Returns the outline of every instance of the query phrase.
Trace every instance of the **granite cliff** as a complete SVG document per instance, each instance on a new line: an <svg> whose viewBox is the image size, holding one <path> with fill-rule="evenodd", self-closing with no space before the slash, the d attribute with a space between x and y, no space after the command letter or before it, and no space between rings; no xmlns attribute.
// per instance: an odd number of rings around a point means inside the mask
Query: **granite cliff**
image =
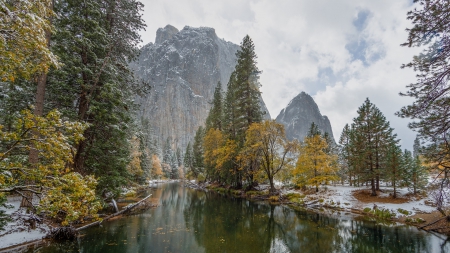
<svg viewBox="0 0 450 253"><path fill-rule="evenodd" d="M291 140L295 138L302 142L307 134L312 122L318 125L319 131L329 133L333 140L334 139L330 122L327 116L322 116L318 107L312 97L304 92L302 92L290 101L286 108L282 109L279 115L277 116L276 121L284 125L286 133L287 138Z"/></svg>
<svg viewBox="0 0 450 253"><path fill-rule="evenodd" d="M214 29L205 27L195 28L187 26L180 31L171 25L158 29L154 43L150 43L142 47L139 58L131 64L137 78L150 84L152 88L145 96L136 99L140 107L138 116L149 119L152 125L154 134L158 139L160 144L164 143L165 139L169 137L172 141L172 147L186 148L188 142L192 141L198 127L204 124L211 106L214 90L219 80L224 90L236 63L236 53L240 46L218 38ZM271 118L262 100L262 106L266 113L266 118Z"/></svg>

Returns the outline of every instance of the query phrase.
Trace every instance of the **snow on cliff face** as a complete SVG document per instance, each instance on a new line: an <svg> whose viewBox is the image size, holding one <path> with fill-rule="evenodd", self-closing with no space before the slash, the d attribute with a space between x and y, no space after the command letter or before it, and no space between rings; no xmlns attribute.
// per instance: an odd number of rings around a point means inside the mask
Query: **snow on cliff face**
<svg viewBox="0 0 450 253"><path fill-rule="evenodd" d="M224 90L236 63L236 53L240 46L218 38L214 29L205 27L195 28L187 26L180 31L168 24L166 27L158 29L155 43L150 43L141 48L140 57L130 65L135 72L136 76L152 86L151 90L146 96L136 99L140 106L139 116L150 120L153 127L155 136L159 137L159 144L163 143L167 137L171 137L173 146L184 148L193 138L198 127L204 123L208 114L216 85L220 81ZM263 102L266 113L266 118L271 118Z"/></svg>
<svg viewBox="0 0 450 253"><path fill-rule="evenodd" d="M277 116L276 121L284 125L286 133L287 138L291 140L295 138L301 141L306 137L309 129L312 123L313 122L318 125L319 130L322 132L326 132L334 139L330 122L327 116L322 116L318 107L312 97L304 92L301 93L291 100L286 108L282 109L279 115Z"/></svg>

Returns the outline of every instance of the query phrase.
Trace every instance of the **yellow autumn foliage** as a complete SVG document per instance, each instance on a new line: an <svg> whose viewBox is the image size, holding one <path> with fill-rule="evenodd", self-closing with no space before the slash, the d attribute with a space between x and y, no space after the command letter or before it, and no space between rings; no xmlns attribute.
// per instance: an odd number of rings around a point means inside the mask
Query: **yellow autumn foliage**
<svg viewBox="0 0 450 253"><path fill-rule="evenodd" d="M54 14L52 10L52 0L0 0L0 81L13 81L19 77L29 79L37 73L42 73L47 72L50 66L58 66L57 57L51 52L47 46L46 31L51 31L51 26L50 19Z"/></svg>
<svg viewBox="0 0 450 253"><path fill-rule="evenodd" d="M338 170L337 163L337 156L335 155L328 154L324 151L327 149L328 145L325 139L319 135L315 135L310 137L306 137L300 148L300 155L297 162L296 167L293 171L294 181L297 186L302 187L310 185L315 186L317 192L320 184L339 179L336 174Z"/></svg>
<svg viewBox="0 0 450 253"><path fill-rule="evenodd" d="M163 174L162 170L162 166L159 157L155 154L153 154L152 157L152 169L151 174L152 178L159 179L160 179Z"/></svg>
<svg viewBox="0 0 450 253"><path fill-rule="evenodd" d="M273 120L267 120L260 123L252 123L246 133L246 140L243 151L240 155L240 161L244 164L243 168L253 165L256 166L246 173L252 173L256 175L260 169L265 176L269 180L270 186L270 192L275 192L274 181L275 176L282 171L290 168L294 160L293 155L297 151L298 144L296 140L292 141L287 141L285 134L284 126Z"/></svg>
<svg viewBox="0 0 450 253"><path fill-rule="evenodd" d="M127 167L128 172L134 177L141 177L144 173L141 166L141 158L142 152L139 151L140 145L140 139L135 136L134 135L130 141L130 145L131 151L130 153L131 159Z"/></svg>
<svg viewBox="0 0 450 253"><path fill-rule="evenodd" d="M53 110L44 116L36 116L29 110L23 110L17 119L11 131L7 131L0 125L0 170L0 192L14 192L22 195L26 192L32 192L40 197L40 203L36 206L39 212L48 216L60 219L63 225L67 225L76 220L82 220L86 217L94 217L100 205L95 196L96 179L92 177L84 177L80 174L71 172L71 166L75 152L74 145L83 138L83 131L87 128L87 124L62 120L59 111ZM38 163L32 165L28 164L28 154L32 147L38 150L39 154ZM26 182L34 182L28 186Z"/></svg>

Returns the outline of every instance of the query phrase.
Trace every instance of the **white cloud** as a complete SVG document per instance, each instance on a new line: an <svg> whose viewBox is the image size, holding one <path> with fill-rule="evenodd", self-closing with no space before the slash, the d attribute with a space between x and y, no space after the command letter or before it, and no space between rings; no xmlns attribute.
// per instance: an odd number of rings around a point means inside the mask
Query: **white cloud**
<svg viewBox="0 0 450 253"><path fill-rule="evenodd" d="M264 0L245 1L241 0L214 1L200 0L180 1L172 0L144 0L145 8L144 15L147 25L147 31L142 33L144 43L153 42L157 28L170 24L180 29L187 25L197 27L202 26L213 27L219 37L238 44L247 33L254 40L260 69L264 71L261 78L263 97L272 116L276 117L281 109L302 90L313 95L322 113L330 118L336 140L346 122L351 123L357 109L367 97L380 108L399 135L405 148L411 148L415 134L407 128L408 120L403 120L393 115L403 106L409 104L412 100L398 96L398 92L406 90L405 86L416 79L412 70L399 69L401 64L410 61L413 55L418 53L417 49L403 48L398 46L408 38L405 28L412 26L406 18L406 12L412 8L410 0L333 0L286 0L282 1Z"/></svg>

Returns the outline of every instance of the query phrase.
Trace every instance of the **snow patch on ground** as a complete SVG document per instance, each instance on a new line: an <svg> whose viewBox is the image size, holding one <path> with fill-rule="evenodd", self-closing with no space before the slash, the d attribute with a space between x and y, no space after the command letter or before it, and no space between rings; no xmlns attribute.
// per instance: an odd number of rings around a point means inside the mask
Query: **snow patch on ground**
<svg viewBox="0 0 450 253"><path fill-rule="evenodd" d="M373 208L375 203L379 209L388 209L394 211L399 216L404 215L397 212L398 208L409 211L411 216L417 213L430 213L436 210L436 208L425 203L428 202L434 202L429 198L411 198L407 203L383 203L381 202L365 203L358 200L353 196L353 191L360 190L367 190L367 187L339 186L327 186L320 189L318 193L307 195L304 200L305 203L311 202L315 200L322 200L318 204L324 204L342 208L351 208L361 210L365 208ZM382 191L379 195L379 197L386 198L390 197L389 193L393 190L389 187L379 187ZM404 198L409 192L407 188L397 188L397 194L399 198ZM296 191L290 190L291 191L282 192L285 194Z"/></svg>
<svg viewBox="0 0 450 253"><path fill-rule="evenodd" d="M27 221L31 216L25 212L25 210L18 208L20 207L21 197L8 197L7 203L13 207L8 209L0 208L1 210L5 210L6 214L10 215L11 221L7 223L3 230L0 230L0 249L17 245L32 241L41 239L50 231L50 227L43 223L36 222L36 228L32 229L27 222Z"/></svg>

